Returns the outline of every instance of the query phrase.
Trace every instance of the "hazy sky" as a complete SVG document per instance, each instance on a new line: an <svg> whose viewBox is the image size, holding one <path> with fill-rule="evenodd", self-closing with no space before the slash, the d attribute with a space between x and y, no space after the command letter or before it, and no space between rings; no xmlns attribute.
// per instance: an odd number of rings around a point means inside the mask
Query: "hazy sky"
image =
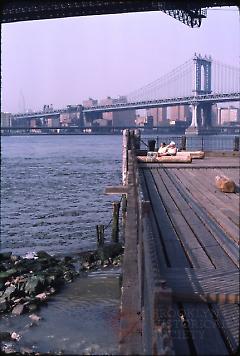
<svg viewBox="0 0 240 356"><path fill-rule="evenodd" d="M52 104L56 108L64 107L69 104L79 104L89 97L100 99L109 96L115 97L126 94L160 77L192 57L195 52L210 55L217 61L238 66L240 61L240 28L239 13L236 7L228 7L220 10L208 9L208 17L203 22L200 28L192 29L162 12L151 12L93 16L11 23L2 25L2 106L1 111L16 112L23 111L25 101L25 109L41 110L44 104Z"/></svg>

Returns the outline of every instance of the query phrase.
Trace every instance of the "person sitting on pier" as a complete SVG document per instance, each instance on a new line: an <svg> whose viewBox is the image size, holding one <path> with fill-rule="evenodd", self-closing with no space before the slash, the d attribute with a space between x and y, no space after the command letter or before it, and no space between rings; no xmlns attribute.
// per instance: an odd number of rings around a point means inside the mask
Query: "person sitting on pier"
<svg viewBox="0 0 240 356"><path fill-rule="evenodd" d="M167 147L167 155L174 156L177 154L177 149L176 145L174 141L171 141L169 145Z"/></svg>
<svg viewBox="0 0 240 356"><path fill-rule="evenodd" d="M162 149L160 145L160 147L158 151L158 156L175 156L177 154L177 150L175 142L171 141L169 145L166 146L166 144ZM160 151L161 148L161 153Z"/></svg>
<svg viewBox="0 0 240 356"><path fill-rule="evenodd" d="M158 156L165 155L167 152L167 146L165 142L162 142L160 145L159 149L158 150Z"/></svg>

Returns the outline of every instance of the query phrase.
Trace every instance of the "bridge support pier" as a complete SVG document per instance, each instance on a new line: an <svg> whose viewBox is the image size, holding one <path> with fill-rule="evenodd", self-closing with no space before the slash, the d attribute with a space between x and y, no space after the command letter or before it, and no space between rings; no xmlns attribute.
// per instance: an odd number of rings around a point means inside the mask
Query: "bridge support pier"
<svg viewBox="0 0 240 356"><path fill-rule="evenodd" d="M212 125L211 124L212 109L212 105L211 103L207 103L202 106L203 112L203 122L202 127L206 129L211 128Z"/></svg>
<svg viewBox="0 0 240 356"><path fill-rule="evenodd" d="M102 118L102 114L97 112L91 112L89 113L84 113L83 116L84 126L88 127L89 126L94 126L93 124L95 120L101 119Z"/></svg>
<svg viewBox="0 0 240 356"><path fill-rule="evenodd" d="M186 135L195 135L199 134L199 129L201 125L201 107L197 104L192 104L192 121L190 126L189 127L186 131Z"/></svg>

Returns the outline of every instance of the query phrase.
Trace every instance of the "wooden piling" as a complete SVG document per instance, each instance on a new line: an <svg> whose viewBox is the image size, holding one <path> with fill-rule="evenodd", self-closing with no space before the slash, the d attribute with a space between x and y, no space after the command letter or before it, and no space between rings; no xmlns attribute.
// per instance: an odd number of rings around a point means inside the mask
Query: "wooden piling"
<svg viewBox="0 0 240 356"><path fill-rule="evenodd" d="M123 136L122 153L122 179L123 185L125 185L127 184L127 180L128 162L128 154L129 136L129 131L130 130L127 129L123 130Z"/></svg>
<svg viewBox="0 0 240 356"><path fill-rule="evenodd" d="M113 213L112 230L112 242L119 242L119 218L120 202L113 202Z"/></svg>
<svg viewBox="0 0 240 356"><path fill-rule="evenodd" d="M122 237L123 241L125 240L125 236L124 235L126 223L127 211L127 196L128 195L124 194L122 196L122 229L123 233Z"/></svg>
<svg viewBox="0 0 240 356"><path fill-rule="evenodd" d="M135 149L140 149L141 141L141 133L139 129L135 129L134 132L134 143Z"/></svg>
<svg viewBox="0 0 240 356"><path fill-rule="evenodd" d="M96 225L97 239L97 245L98 249L99 247L103 247L104 243L104 225Z"/></svg>

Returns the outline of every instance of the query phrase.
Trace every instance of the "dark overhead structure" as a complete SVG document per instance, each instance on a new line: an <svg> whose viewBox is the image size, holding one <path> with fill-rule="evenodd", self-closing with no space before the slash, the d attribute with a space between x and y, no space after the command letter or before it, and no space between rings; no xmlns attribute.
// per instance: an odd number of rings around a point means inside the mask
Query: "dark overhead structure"
<svg viewBox="0 0 240 356"><path fill-rule="evenodd" d="M94 15L138 12L155 11L162 11L187 25L191 27L200 27L202 19L206 18L207 14L206 8L210 7L229 6L239 6L239 1L226 1L220 0L216 1L212 0L177 1L137 0L93 0L87 1L81 0L37 1L24 0L26 1L16 0L1 0L1 23L7 23L21 21L35 20L57 18Z"/></svg>

